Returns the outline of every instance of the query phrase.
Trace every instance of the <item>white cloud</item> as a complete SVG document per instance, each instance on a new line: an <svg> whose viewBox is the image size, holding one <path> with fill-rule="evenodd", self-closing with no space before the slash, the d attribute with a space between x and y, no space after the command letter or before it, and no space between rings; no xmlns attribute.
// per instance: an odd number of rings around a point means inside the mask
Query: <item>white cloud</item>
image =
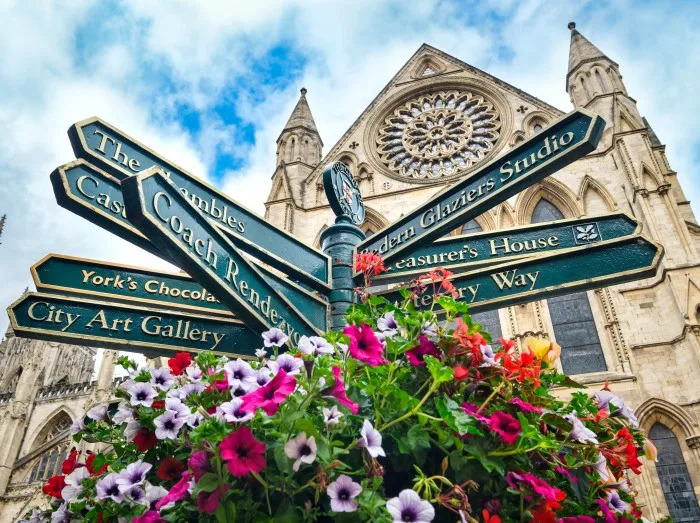
<svg viewBox="0 0 700 523"><path fill-rule="evenodd" d="M575 18L582 33L620 65L628 89L659 135L690 199L700 196L694 165L698 152L700 100L694 94L694 84L700 70L700 37L695 30L699 11L693 3L676 3L672 11L663 4L617 2L594 5L533 1L519 2L372 1L334 2L325 0L276 2L145 2L127 0L120 2L10 2L0 7L0 17L7 22L0 37L0 213L9 215L0 247L0 303L10 304L30 282L28 267L49 251L161 267L166 264L57 206L47 177L53 168L73 158L65 132L71 123L97 114L197 175L215 177L237 199L260 213L269 190L277 137L298 98L298 88L304 86L327 151L423 41L484 70L566 111L572 106L564 89L569 39L566 23ZM267 85L258 74L267 50L283 45L302 66L296 75ZM255 144L241 142L239 129L214 112L229 87L241 85L234 100L238 116L254 126ZM235 172L211 173L217 155L223 151L244 158L244 165ZM190 133L176 117L184 104L198 111L205 133ZM100 21L99 30L85 32ZM2 314L0 330L8 324Z"/></svg>

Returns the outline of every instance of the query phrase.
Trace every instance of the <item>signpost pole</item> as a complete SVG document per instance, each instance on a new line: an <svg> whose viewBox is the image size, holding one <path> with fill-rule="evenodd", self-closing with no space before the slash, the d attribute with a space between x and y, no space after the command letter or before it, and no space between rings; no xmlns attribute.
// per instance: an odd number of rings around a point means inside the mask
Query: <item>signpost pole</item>
<svg viewBox="0 0 700 523"><path fill-rule="evenodd" d="M325 167L323 175L324 189L330 205L336 216L335 223L322 232L320 239L323 252L331 258L331 271L332 289L329 295L330 313L330 328L339 329L345 325L343 317L354 301L353 262L354 249L365 237L364 232L357 226L364 221L365 211L360 191L348 167L341 162L335 162Z"/></svg>
<svg viewBox="0 0 700 523"><path fill-rule="evenodd" d="M332 289L329 295L330 311L330 327L334 329L341 329L345 323L343 317L354 301L353 262L353 252L355 247L365 238L365 234L360 228L353 224L347 216L341 215L336 218L336 222L321 233L320 239L323 252L330 256L332 261L332 271L331 275Z"/></svg>

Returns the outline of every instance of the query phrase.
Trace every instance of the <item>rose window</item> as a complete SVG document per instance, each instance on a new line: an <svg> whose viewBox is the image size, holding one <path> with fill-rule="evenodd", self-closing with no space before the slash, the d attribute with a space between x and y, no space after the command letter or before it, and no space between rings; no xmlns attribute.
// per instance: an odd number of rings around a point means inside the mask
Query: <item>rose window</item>
<svg viewBox="0 0 700 523"><path fill-rule="evenodd" d="M420 179L459 175L483 159L494 147L500 135L501 119L493 104L482 96L466 91L450 91L423 95L408 102L394 110L393 114L386 118L385 123L379 130L377 140L378 152L383 162L392 170L403 176Z"/></svg>

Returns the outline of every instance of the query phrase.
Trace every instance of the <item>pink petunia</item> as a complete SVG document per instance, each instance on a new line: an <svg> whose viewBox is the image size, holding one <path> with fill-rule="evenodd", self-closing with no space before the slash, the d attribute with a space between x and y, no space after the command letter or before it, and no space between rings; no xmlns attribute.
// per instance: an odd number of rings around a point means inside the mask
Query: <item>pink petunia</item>
<svg viewBox="0 0 700 523"><path fill-rule="evenodd" d="M508 472L506 476L506 481L510 487L517 490L521 490L521 486L530 488L534 493L539 495L547 501L560 501L566 498L566 493L559 489L550 485L545 481L537 477L530 473L525 473L521 474L513 472Z"/></svg>
<svg viewBox="0 0 700 523"><path fill-rule="evenodd" d="M140 516L138 516L133 519L133 523L166 523L166 520L161 517L158 511L153 510L149 510Z"/></svg>
<svg viewBox="0 0 700 523"><path fill-rule="evenodd" d="M489 428L500 436L504 443L511 445L515 444L522 429L518 420L509 414L501 411L496 411L491 416L489 422Z"/></svg>
<svg viewBox="0 0 700 523"><path fill-rule="evenodd" d="M342 333L349 337L350 342L348 348L352 357L371 366L377 366L386 363L384 356L384 349L382 344L369 325L363 323L359 329L356 325L347 326Z"/></svg>
<svg viewBox="0 0 700 523"><path fill-rule="evenodd" d="M251 472L259 473L265 468L265 446L262 442L257 441L248 427L244 426L239 429L222 440L219 446L221 457L227 462L227 466L232 475L239 477L245 476Z"/></svg>
<svg viewBox="0 0 700 523"><path fill-rule="evenodd" d="M175 483L166 496L157 502L155 508L158 510L169 503L179 502L189 496L189 491L191 476L188 471L184 471L180 480L176 483Z"/></svg>
<svg viewBox="0 0 700 523"><path fill-rule="evenodd" d="M255 412L258 408L262 408L268 416L272 416L278 411L280 406L285 400L295 389L297 382L293 376L288 376L284 369L280 369L278 373L266 384L253 391L246 394L241 397L242 401L240 408L241 412Z"/></svg>
<svg viewBox="0 0 700 523"><path fill-rule="evenodd" d="M420 366L425 364L424 357L428 355L438 358L440 355L437 345L424 336L419 336L419 344L409 350L405 353L410 363L414 366Z"/></svg>
<svg viewBox="0 0 700 523"><path fill-rule="evenodd" d="M481 422L486 424L490 423L490 419L487 417L477 413L480 407L473 403L468 402L464 402L461 406L465 413L471 415Z"/></svg>
<svg viewBox="0 0 700 523"><path fill-rule="evenodd" d="M205 473L213 471L211 464L211 459L215 456L206 450L200 450L191 454L188 461L188 466L192 471L195 481L198 481Z"/></svg>
<svg viewBox="0 0 700 523"><path fill-rule="evenodd" d="M510 403L515 405L523 412L533 412L540 413L543 411L539 408L517 397L516 398L511 399Z"/></svg>
<svg viewBox="0 0 700 523"><path fill-rule="evenodd" d="M230 489L230 485L223 485L225 486L220 486L211 492L202 491L198 494L197 501L197 509L202 512L210 514L213 514L219 506L221 497L224 493Z"/></svg>
<svg viewBox="0 0 700 523"><path fill-rule="evenodd" d="M328 395L334 397L340 404L349 408L352 413L356 415L359 409L359 404L352 402L349 398L343 381L341 375L341 369L337 366L333 366L332 370L335 381L334 385L323 392L324 395Z"/></svg>

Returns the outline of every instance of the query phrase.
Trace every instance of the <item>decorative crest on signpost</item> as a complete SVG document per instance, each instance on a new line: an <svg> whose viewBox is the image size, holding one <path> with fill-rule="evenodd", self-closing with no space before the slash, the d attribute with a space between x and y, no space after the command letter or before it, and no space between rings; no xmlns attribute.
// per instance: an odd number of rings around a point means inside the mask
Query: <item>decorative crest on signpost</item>
<svg viewBox="0 0 700 523"><path fill-rule="evenodd" d="M327 198L332 209L338 218L344 216L348 217L353 224L359 225L363 223L365 216L365 209L360 190L348 166L343 163L338 161L328 165L324 170L323 174L324 186Z"/></svg>

